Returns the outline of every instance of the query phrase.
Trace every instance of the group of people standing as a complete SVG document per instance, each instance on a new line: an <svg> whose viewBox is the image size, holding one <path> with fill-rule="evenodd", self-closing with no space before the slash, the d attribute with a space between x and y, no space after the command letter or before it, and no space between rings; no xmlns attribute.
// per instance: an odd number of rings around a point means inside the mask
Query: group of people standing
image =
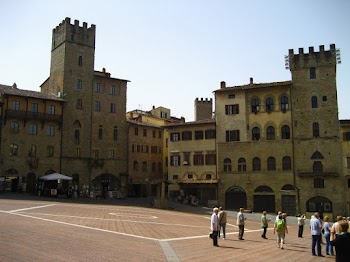
<svg viewBox="0 0 350 262"><path fill-rule="evenodd" d="M216 206L213 210L213 213L211 217L211 225L210 227L211 231L210 236L213 240L213 244L214 246L218 246L218 238L220 238L220 233L222 228L223 234L223 240L227 239L226 238L226 233L227 215L226 211L224 211L222 207L217 208ZM245 220L247 219L244 215L244 208L240 208L240 210L237 215L237 225L239 228L238 240L243 240L244 228Z"/></svg>
<svg viewBox="0 0 350 262"><path fill-rule="evenodd" d="M331 226L328 215L324 217L324 222L323 224L319 214L316 212L311 218L310 225L312 240L312 255L316 256L316 246L317 248L317 256L324 257L321 252L322 231L326 240L326 255L334 255L334 246L336 251L336 261L350 261L350 231L349 227L350 221L345 220L340 216L337 217L337 222ZM218 247L218 238L220 238L220 231L223 230L223 240L226 240L226 234L227 214L221 206L220 208L214 207L211 219L211 237L213 240L213 245ZM287 218L287 214L279 211L275 220L273 230L274 236L277 232L277 242L278 248L284 249L285 239L286 233L288 233ZM238 236L238 240L243 240L244 228L246 218L244 214L244 209L241 208L237 215L237 225L239 229ZM263 230L261 237L267 239L266 235L268 223L272 220L266 217L267 212L263 211L261 218L261 226ZM302 239L304 230L306 216L305 215L298 215L298 237Z"/></svg>

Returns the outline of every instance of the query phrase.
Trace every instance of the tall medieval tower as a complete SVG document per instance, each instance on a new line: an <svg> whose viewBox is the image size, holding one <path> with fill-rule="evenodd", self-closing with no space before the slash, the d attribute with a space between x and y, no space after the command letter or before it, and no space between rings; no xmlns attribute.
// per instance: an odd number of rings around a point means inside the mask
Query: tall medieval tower
<svg viewBox="0 0 350 262"><path fill-rule="evenodd" d="M338 113L336 78L336 54L335 45L331 44L329 50L325 51L324 46L319 46L319 52L315 52L313 47L309 47L309 53L304 53L303 48L299 48L299 54L294 54L293 49L289 50L289 64L292 77L291 99L292 109L292 114L291 119L292 123L294 164L295 182L300 194L298 198L307 199L306 208L309 211L313 210L324 213L330 212L341 209L343 205L341 204L342 194L342 169L341 148L340 131ZM333 196L329 199L322 196ZM305 211L302 204L301 212Z"/></svg>
<svg viewBox="0 0 350 262"><path fill-rule="evenodd" d="M66 100L63 112L62 137L61 142L60 171L73 177L73 184L76 190L87 192L91 190L103 192L110 191L125 191L126 186L127 160L127 127L125 115L126 111L126 102L127 80L112 77L104 68L101 72L94 70L95 46L96 29L95 25L88 26L85 22L80 27L78 19L71 25L70 18L66 18L53 30L52 39L50 77L41 87L43 92L58 95Z"/></svg>

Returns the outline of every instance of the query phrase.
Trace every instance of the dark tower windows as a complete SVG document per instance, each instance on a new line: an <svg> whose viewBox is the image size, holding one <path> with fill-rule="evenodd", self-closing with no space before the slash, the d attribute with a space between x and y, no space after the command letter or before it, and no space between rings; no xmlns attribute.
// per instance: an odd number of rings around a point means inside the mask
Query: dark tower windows
<svg viewBox="0 0 350 262"><path fill-rule="evenodd" d="M82 66L83 60L82 56L80 55L78 59L78 65L81 66Z"/></svg>
<svg viewBox="0 0 350 262"><path fill-rule="evenodd" d="M101 140L103 139L103 129L101 125L100 124L98 131L98 139Z"/></svg>
<svg viewBox="0 0 350 262"><path fill-rule="evenodd" d="M314 122L312 126L313 132L313 137L316 138L320 137L319 125L318 122Z"/></svg>
<svg viewBox="0 0 350 262"><path fill-rule="evenodd" d="M282 125L281 131L282 135L282 139L290 139L290 127L288 125L284 125L283 127Z"/></svg>
<svg viewBox="0 0 350 262"><path fill-rule="evenodd" d="M238 161L238 171L241 172L245 172L246 170L246 160L244 158L240 158Z"/></svg>
<svg viewBox="0 0 350 262"><path fill-rule="evenodd" d="M77 89L82 89L83 87L83 81L81 79L77 79Z"/></svg>
<svg viewBox="0 0 350 262"><path fill-rule="evenodd" d="M252 130L252 140L260 140L260 129L258 127L254 127Z"/></svg>
<svg viewBox="0 0 350 262"><path fill-rule="evenodd" d="M283 156L282 163L282 168L284 171L289 170L291 170L291 158L287 156L285 156L284 158Z"/></svg>
<svg viewBox="0 0 350 262"><path fill-rule="evenodd" d="M253 159L253 171L261 171L261 162L260 158L256 157L254 158Z"/></svg>
<svg viewBox="0 0 350 262"><path fill-rule="evenodd" d="M310 79L316 79L316 71L315 67L311 67L310 70Z"/></svg>
<svg viewBox="0 0 350 262"><path fill-rule="evenodd" d="M312 96L311 101L312 108L317 108L318 107L317 96Z"/></svg>
<svg viewBox="0 0 350 262"><path fill-rule="evenodd" d="M224 160L224 172L231 172L232 168L231 163L231 159L227 158L226 158Z"/></svg>
<svg viewBox="0 0 350 262"><path fill-rule="evenodd" d="M252 112L255 113L259 112L260 108L260 103L258 99L254 98L251 103Z"/></svg>
<svg viewBox="0 0 350 262"><path fill-rule="evenodd" d="M267 160L267 170L270 171L275 171L276 169L276 161L274 157L269 157Z"/></svg>
<svg viewBox="0 0 350 262"><path fill-rule="evenodd" d="M267 98L266 101L266 112L270 112L273 111L274 107L273 103L273 99L271 98Z"/></svg>
<svg viewBox="0 0 350 262"><path fill-rule="evenodd" d="M275 128L273 126L269 126L267 129L267 140L275 140Z"/></svg>
<svg viewBox="0 0 350 262"><path fill-rule="evenodd" d="M287 111L289 109L289 105L288 98L287 96L282 96L280 101L281 105L280 106L282 111Z"/></svg>

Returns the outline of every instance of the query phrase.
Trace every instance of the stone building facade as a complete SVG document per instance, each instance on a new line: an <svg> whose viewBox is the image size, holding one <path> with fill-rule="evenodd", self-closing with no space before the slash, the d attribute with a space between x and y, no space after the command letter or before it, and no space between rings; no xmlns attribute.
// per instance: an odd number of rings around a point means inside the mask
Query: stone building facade
<svg viewBox="0 0 350 262"><path fill-rule="evenodd" d="M81 27L76 19L72 25L69 18L66 18L53 30L52 37L50 76L41 86L41 92L21 91L22 98L21 108L27 115L34 97L38 102L38 113L43 114L48 110L49 102L58 104L52 114L59 114L59 120L55 123L60 126L54 129L60 131L51 143L56 148L55 155L57 159L56 164L45 165L43 160L39 161L36 177L44 175L47 168L50 168L51 172L59 172L74 178L72 184L74 191L78 194L88 195L93 192L99 195L106 195L107 192L117 197L127 195L127 138L126 105L126 93L128 80L111 77L110 73L105 70L99 71L94 70L96 27L92 24L89 28L85 22ZM2 110L4 119L9 117L7 104L13 102L9 101L3 104L4 110ZM38 143L48 140L38 136ZM42 130L47 124L47 120L37 119L43 121ZM31 143L32 138L27 137L27 143ZM4 128L3 135L10 131ZM12 166L18 166L14 162ZM39 133L44 133L40 129Z"/></svg>
<svg viewBox="0 0 350 262"><path fill-rule="evenodd" d="M344 179L341 151L341 144L336 91L336 60L335 45L331 45L329 50L325 51L322 45L318 53L311 47L308 53L304 53L303 49L299 49L299 54L294 54L293 50L289 50L289 61L292 77L292 81L257 84L251 79L248 85L228 87L222 81L220 89L215 91L216 111L218 165L219 187L219 201L228 208L236 208L243 207L257 211L265 210L272 212L282 210L292 215L299 213L311 213L318 211L322 214L341 214L345 212L343 201L344 193L343 185Z"/></svg>
<svg viewBox="0 0 350 262"><path fill-rule="evenodd" d="M126 109L126 93L128 80L113 78L104 68L101 72L94 70L96 27L92 24L89 28L85 22L81 27L76 19L73 24L70 23L70 18L66 18L62 23L53 30L51 56L50 76L41 87L41 92L50 94L51 93L62 96L68 101L64 109L62 133L62 166L60 172L73 177L74 189L88 195L92 190L98 194L105 195L107 191L120 195L126 195L127 171L127 126L125 117Z"/></svg>
<svg viewBox="0 0 350 262"><path fill-rule="evenodd" d="M15 192L20 191L24 191L34 193L36 189L37 179L40 176L51 173L55 170L60 170L61 162L61 134L63 119L63 108L66 102L65 100L54 95L19 89L15 84L12 86L0 85L0 191L6 190Z"/></svg>

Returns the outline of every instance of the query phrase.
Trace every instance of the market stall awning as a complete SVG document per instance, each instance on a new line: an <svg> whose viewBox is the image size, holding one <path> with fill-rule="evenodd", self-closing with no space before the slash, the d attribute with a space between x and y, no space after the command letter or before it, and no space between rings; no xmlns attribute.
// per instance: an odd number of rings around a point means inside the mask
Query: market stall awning
<svg viewBox="0 0 350 262"><path fill-rule="evenodd" d="M54 173L52 174L46 175L38 178L41 180L46 180L44 181L53 180L72 180L72 177L66 176L58 173Z"/></svg>

